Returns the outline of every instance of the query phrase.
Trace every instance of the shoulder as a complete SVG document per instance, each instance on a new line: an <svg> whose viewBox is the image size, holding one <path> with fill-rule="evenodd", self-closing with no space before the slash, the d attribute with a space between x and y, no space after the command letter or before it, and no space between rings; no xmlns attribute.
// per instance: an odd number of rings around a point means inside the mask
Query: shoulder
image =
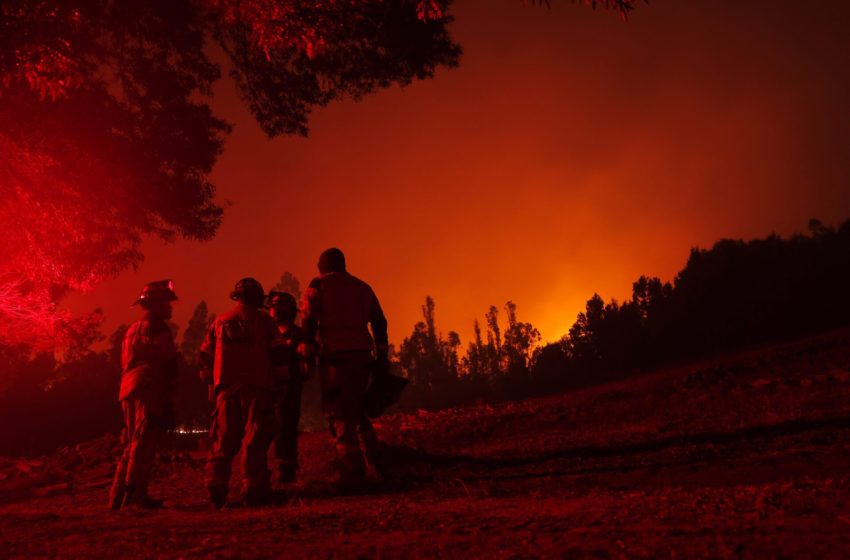
<svg viewBox="0 0 850 560"><path fill-rule="evenodd" d="M172 334L169 325L164 321L148 321L148 325L149 332L151 336L160 336L164 334L168 334L169 336Z"/></svg>
<svg viewBox="0 0 850 560"><path fill-rule="evenodd" d="M213 323L214 324L220 324L225 322L231 319L239 314L239 308L235 308L221 314L217 316Z"/></svg>
<svg viewBox="0 0 850 560"><path fill-rule="evenodd" d="M371 290L371 288L368 283L357 277L346 272L345 274L347 282L351 283L363 288Z"/></svg>
<svg viewBox="0 0 850 560"><path fill-rule="evenodd" d="M323 285L323 281L322 277L316 277L311 280L306 289L303 296L303 299L309 301L317 298L321 294Z"/></svg>
<svg viewBox="0 0 850 560"><path fill-rule="evenodd" d="M356 285L359 290L364 294L374 297L376 296L371 286L366 282L361 279L351 275L348 275L352 284Z"/></svg>
<svg viewBox="0 0 850 560"><path fill-rule="evenodd" d="M276 332L277 328L277 324L270 314L260 308L250 307L243 307L240 313L252 323L261 325L265 328L273 328Z"/></svg>
<svg viewBox="0 0 850 560"><path fill-rule="evenodd" d="M140 333L145 327L146 320L141 320L136 322L135 322L130 325L125 332L125 337L129 337Z"/></svg>
<svg viewBox="0 0 850 560"><path fill-rule="evenodd" d="M144 319L132 324L128 329L126 335L127 337L136 336L146 336L150 337L160 335L163 333L170 333L170 329L165 321L152 321Z"/></svg>

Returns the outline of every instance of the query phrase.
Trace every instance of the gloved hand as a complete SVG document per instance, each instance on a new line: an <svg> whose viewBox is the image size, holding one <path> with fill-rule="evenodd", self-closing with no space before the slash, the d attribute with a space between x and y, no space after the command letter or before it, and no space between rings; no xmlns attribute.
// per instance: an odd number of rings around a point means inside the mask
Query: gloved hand
<svg viewBox="0 0 850 560"><path fill-rule="evenodd" d="M390 374L390 363L388 353L388 349L377 349L376 354L376 366L375 371L376 375L385 376Z"/></svg>
<svg viewBox="0 0 850 560"><path fill-rule="evenodd" d="M305 359L299 360L299 376L302 381L306 381L313 377L315 373L316 369L316 362L314 358Z"/></svg>
<svg viewBox="0 0 850 560"><path fill-rule="evenodd" d="M277 386L282 386L291 380L291 375L290 368L288 364L284 365L278 366L273 369L273 375Z"/></svg>
<svg viewBox="0 0 850 560"><path fill-rule="evenodd" d="M297 346L297 351L298 355L307 358L315 357L318 353L318 349L316 345L312 343L303 342Z"/></svg>

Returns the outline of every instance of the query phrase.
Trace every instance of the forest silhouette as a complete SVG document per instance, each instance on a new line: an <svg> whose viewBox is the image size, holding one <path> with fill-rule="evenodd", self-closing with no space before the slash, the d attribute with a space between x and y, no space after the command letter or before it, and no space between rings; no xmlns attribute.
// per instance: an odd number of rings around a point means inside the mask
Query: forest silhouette
<svg viewBox="0 0 850 560"><path fill-rule="evenodd" d="M398 407L405 409L452 407L468 403L507 401L589 386L627 377L670 363L698 359L742 347L796 337L850 324L850 219L836 228L812 219L806 233L784 238L774 235L749 241L722 239L709 249L693 248L685 266L670 282L643 275L632 284L632 296L624 301L606 301L594 293L563 339L544 345L534 325L520 320L514 302L488 308L482 324L475 320L473 339L464 346L455 330L444 335L437 325L437 303L429 296L422 305L423 319L392 352L393 367L411 383ZM0 433L0 455L36 455L118 429L121 413L116 401L120 374L120 347L127 325L122 325L108 337L108 348L98 352L91 347L103 336L92 330L81 332L61 359L49 353L34 354L25 346L0 346L0 368L5 374L0 385L0 424L8 428ZM197 350L213 317L204 301L199 303L181 337L181 374L175 402L176 423L180 431L206 427L210 413L206 389L198 377ZM321 427L317 387L305 388L303 426ZM299 295L299 281L287 271L275 287Z"/></svg>
<svg viewBox="0 0 850 560"><path fill-rule="evenodd" d="M443 338L435 325L435 302L429 297L423 307L424 319L401 345L397 357L402 372L411 379L411 389L403 402L409 406L449 406L477 400L499 401L523 398L603 383L674 362L696 359L736 348L808 334L850 323L850 219L836 229L811 219L808 235L798 234L786 239L774 235L749 241L722 239L710 249L693 248L684 268L669 282L643 275L632 284L632 296L624 301L606 301L594 293L563 339L537 347L540 335L531 324L518 321L514 302L505 304L507 324L500 328L497 307L491 306L485 316L484 331L476 320L473 341L468 344L464 357L460 355L461 342L453 331Z"/></svg>

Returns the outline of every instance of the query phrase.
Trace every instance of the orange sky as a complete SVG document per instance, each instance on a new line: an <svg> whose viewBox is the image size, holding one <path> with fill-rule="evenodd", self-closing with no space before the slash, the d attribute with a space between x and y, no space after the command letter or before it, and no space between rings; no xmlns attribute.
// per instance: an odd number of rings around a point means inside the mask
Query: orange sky
<svg viewBox="0 0 850 560"><path fill-rule="evenodd" d="M834 224L850 217L850 35L846 31L850 8L843 0L814 3L739 1L655 0L639 7L627 25L614 16L555 0L551 10L523 7L515 0L457 0L453 30L465 51L459 70L439 72L436 79L334 105L315 114L310 137L267 140L239 102L232 82L220 81L214 107L236 126L214 174L221 199L232 202L217 237L211 242L146 243L144 265L67 302L76 312L102 307L107 314L106 333L137 315L128 307L145 281L173 277L182 300L174 317L183 328L194 306L204 298L216 313L231 307L227 295L240 276L255 276L268 288L288 269L306 283L314 274L318 253L332 245L345 250L351 272L372 284L388 315L391 341L399 343L420 317L420 305L428 293L436 299L438 327L457 330L467 344L474 318L510 299L517 303L520 319L531 321L548 341L564 335L591 294L625 299L639 274L652 274L668 281L683 266L691 246L709 246L720 237L751 237L803 231L810 216Z"/></svg>

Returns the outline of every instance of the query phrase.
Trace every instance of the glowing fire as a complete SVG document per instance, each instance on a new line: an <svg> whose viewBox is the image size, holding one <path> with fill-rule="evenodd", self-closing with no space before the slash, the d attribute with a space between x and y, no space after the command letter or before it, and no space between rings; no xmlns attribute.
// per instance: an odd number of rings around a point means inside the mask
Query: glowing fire
<svg viewBox="0 0 850 560"><path fill-rule="evenodd" d="M184 435L191 434L206 434L210 431L207 429L196 428L192 427L180 426L173 431L178 434Z"/></svg>

